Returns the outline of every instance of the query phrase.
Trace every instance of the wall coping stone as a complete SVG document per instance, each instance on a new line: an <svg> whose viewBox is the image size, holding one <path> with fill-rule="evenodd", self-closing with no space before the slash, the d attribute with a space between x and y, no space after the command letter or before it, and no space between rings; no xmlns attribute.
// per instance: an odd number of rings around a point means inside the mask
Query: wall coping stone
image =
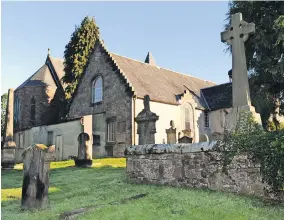
<svg viewBox="0 0 284 220"><path fill-rule="evenodd" d="M217 141L212 141L208 142L204 142L188 144L155 144L139 145L135 145L127 147L125 153L127 155L134 155L153 154L176 153L182 154L183 153L190 153L207 151L214 150L213 147L216 145Z"/></svg>

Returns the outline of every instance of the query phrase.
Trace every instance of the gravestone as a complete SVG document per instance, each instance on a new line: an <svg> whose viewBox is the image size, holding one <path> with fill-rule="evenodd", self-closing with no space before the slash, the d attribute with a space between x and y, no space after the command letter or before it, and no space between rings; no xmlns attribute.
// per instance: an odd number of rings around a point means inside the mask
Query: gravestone
<svg viewBox="0 0 284 220"><path fill-rule="evenodd" d="M45 145L41 144L36 144L31 146L24 151L23 156L23 166L24 164L23 171L24 175L23 178L22 193L21 208L25 210L44 209L48 207L48 198L49 180L50 162L56 159L55 152L55 146L46 147Z"/></svg>
<svg viewBox="0 0 284 220"><path fill-rule="evenodd" d="M14 141L13 137L13 133L14 113L14 107L13 109L14 103L14 91L13 89L9 89L8 93L8 97L6 110L5 131L3 139L1 142L1 164L2 168L7 169L13 169L16 162L15 160L16 144Z"/></svg>
<svg viewBox="0 0 284 220"><path fill-rule="evenodd" d="M208 136L205 134L201 134L199 138L199 142L208 142L209 140Z"/></svg>
<svg viewBox="0 0 284 220"><path fill-rule="evenodd" d="M193 138L186 136L184 136L178 139L178 143L192 143L193 139Z"/></svg>
<svg viewBox="0 0 284 220"><path fill-rule="evenodd" d="M176 144L176 130L175 125L173 120L170 121L170 126L172 126L168 129L166 129L167 137L167 144Z"/></svg>
<svg viewBox="0 0 284 220"><path fill-rule="evenodd" d="M84 132L83 132L79 134L78 139L78 156L75 160L75 165L78 167L91 167L92 165L92 152L91 147L90 138L88 134Z"/></svg>
<svg viewBox="0 0 284 220"><path fill-rule="evenodd" d="M156 121L160 118L156 114L150 111L150 99L149 95L145 95L144 98L144 109L139 113L135 119L135 122L138 124L137 129L137 133L139 136L139 145L149 144L153 144L155 143L156 123Z"/></svg>
<svg viewBox="0 0 284 220"><path fill-rule="evenodd" d="M242 20L242 13L237 13L232 15L231 20L231 24L228 30L221 33L221 41L226 42L232 46L232 91L233 107L230 112L226 117L227 121L228 130L234 130L237 124L239 112L243 111L248 112L252 112L254 117L257 122L261 124L261 120L260 115L255 112L255 108L251 104L248 77L247 69L244 43L248 40L249 36L255 32L255 23L248 23Z"/></svg>

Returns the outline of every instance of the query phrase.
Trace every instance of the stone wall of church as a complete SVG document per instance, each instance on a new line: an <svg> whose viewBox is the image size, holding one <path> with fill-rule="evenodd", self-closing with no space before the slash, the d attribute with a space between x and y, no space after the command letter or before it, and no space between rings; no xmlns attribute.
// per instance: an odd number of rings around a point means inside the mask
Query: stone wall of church
<svg viewBox="0 0 284 220"><path fill-rule="evenodd" d="M128 90L124 80L120 74L115 69L104 50L102 49L100 45L97 45L94 50L85 73L79 85L70 108L69 115L70 118L77 118L86 115L93 115L93 135L97 135L93 139L93 157L101 157L110 156L119 157L124 156L124 151L126 146L131 145L132 137L132 96ZM92 82L99 76L101 76L103 80L103 98L102 102L96 104L92 104ZM114 120L116 131L116 142L108 142L107 137L107 124L109 120Z"/></svg>
<svg viewBox="0 0 284 220"><path fill-rule="evenodd" d="M20 103L19 116L19 120L15 123L14 130L17 131L33 127L34 126L38 126L44 124L45 120L45 114L49 105L50 102L55 94L56 88L48 86L33 86L31 87L24 87L19 89L15 91L15 98L19 98ZM31 119L31 101L33 97L35 100L35 119L33 122Z"/></svg>

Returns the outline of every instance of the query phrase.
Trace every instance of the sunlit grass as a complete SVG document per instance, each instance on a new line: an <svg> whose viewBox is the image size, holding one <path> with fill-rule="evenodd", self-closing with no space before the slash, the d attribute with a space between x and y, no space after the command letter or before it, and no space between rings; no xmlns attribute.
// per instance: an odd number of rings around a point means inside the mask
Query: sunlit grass
<svg viewBox="0 0 284 220"><path fill-rule="evenodd" d="M1 201L17 200L21 199L22 193L22 189L20 186L19 188L15 188L1 189ZM59 189L55 187L49 187L49 193L55 192L59 191Z"/></svg>
<svg viewBox="0 0 284 220"><path fill-rule="evenodd" d="M178 188L163 186L130 184L126 181L125 168L125 158L108 158L106 159L94 159L92 168L75 168L73 160L51 163L49 198L49 207L45 210L33 212L22 211L20 205L23 172L20 170L6 171L2 171L2 199L1 203L2 207L1 219L14 220L47 220L59 219L59 215L66 211L70 211L76 209L91 206L98 206L100 207L83 214L75 219L98 220L110 219L115 220L166 220L170 219L213 220L267 220L284 220L284 209L283 205L272 206L257 199L228 193L216 192L205 190ZM131 197L133 195L147 193L146 197L123 204L113 205L105 205L112 202ZM22 165L18 165L16 169L21 169Z"/></svg>
<svg viewBox="0 0 284 220"><path fill-rule="evenodd" d="M103 159L93 159L93 163L92 167L98 167L96 168L107 166L117 168L125 168L126 166L126 159L124 158L107 158ZM66 160L68 161L51 162L50 167L52 169L63 168L76 166L74 160ZM16 164L14 169L18 170L22 170L23 168L23 163L18 163L20 164Z"/></svg>

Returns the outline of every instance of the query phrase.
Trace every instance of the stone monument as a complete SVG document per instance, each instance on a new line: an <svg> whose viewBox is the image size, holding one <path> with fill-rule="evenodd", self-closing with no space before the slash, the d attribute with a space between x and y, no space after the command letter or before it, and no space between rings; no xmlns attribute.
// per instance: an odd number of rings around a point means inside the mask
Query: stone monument
<svg viewBox="0 0 284 220"><path fill-rule="evenodd" d="M166 129L167 137L167 144L176 144L176 130L175 125L173 120L170 121L170 126L172 126L168 129Z"/></svg>
<svg viewBox="0 0 284 220"><path fill-rule="evenodd" d="M14 90L9 88L8 95L7 105L6 112L5 131L3 139L1 142L1 164L2 168L7 169L13 169L16 162L15 160L16 144L14 141L13 136L14 110L13 105L14 107Z"/></svg>
<svg viewBox="0 0 284 220"><path fill-rule="evenodd" d="M50 161L55 160L55 145L48 147L42 144L36 144L26 149L23 155L24 174L23 178L22 193L21 208L25 210L44 209L48 207L48 197L49 181Z"/></svg>
<svg viewBox="0 0 284 220"><path fill-rule="evenodd" d="M244 43L248 40L249 36L255 32L255 23L248 23L242 20L242 13L237 13L232 15L231 20L231 24L228 30L221 33L221 41L227 43L232 46L232 94L233 106L230 112L226 117L227 121L227 129L230 131L236 128L239 112L243 111L247 112L251 111L256 121L261 124L261 119L259 114L255 112L255 108L251 104L249 87L246 60Z"/></svg>
<svg viewBox="0 0 284 220"><path fill-rule="evenodd" d="M139 113L135 119L135 121L138 125L137 133L139 136L139 145L150 144L155 144L156 123L156 121L160 118L156 114L150 111L150 99L149 95L145 95L144 98L144 109Z"/></svg>
<svg viewBox="0 0 284 220"><path fill-rule="evenodd" d="M75 160L75 165L78 167L91 167L92 165L92 147L90 142L90 138L88 134L84 132L83 132L79 134L78 139L78 156Z"/></svg>

